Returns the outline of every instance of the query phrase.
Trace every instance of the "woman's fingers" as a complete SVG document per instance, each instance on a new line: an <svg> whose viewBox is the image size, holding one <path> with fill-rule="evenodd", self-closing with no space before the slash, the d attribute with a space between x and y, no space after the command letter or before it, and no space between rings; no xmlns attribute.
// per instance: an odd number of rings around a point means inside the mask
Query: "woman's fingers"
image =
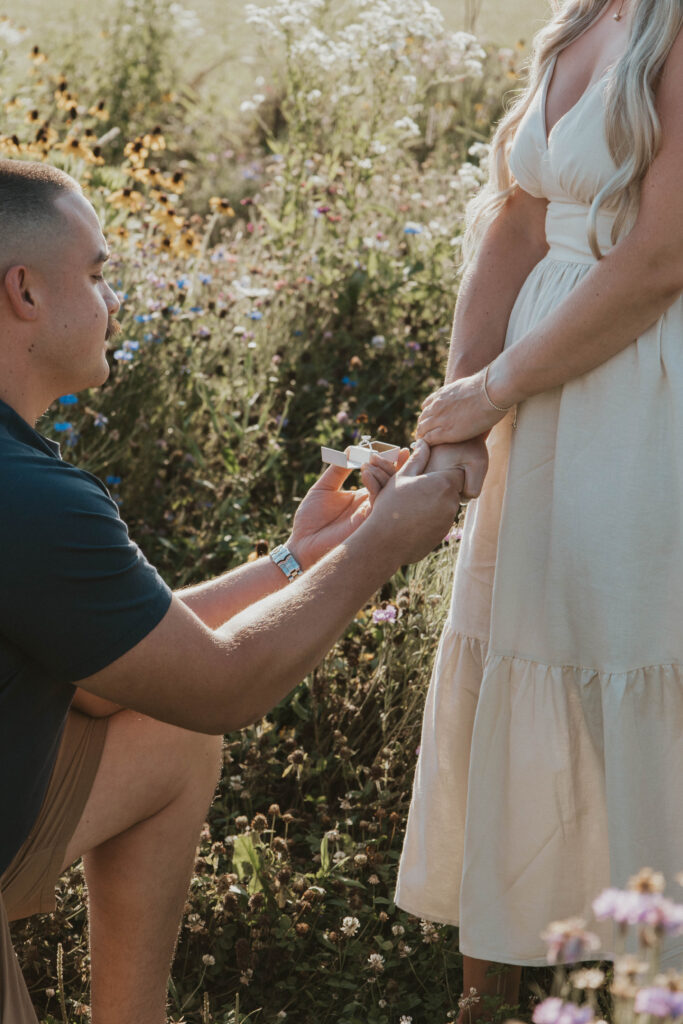
<svg viewBox="0 0 683 1024"><path fill-rule="evenodd" d="M361 477L365 488L367 489L372 504L379 493L393 475L393 472L389 472L382 467L369 462L364 465L361 470Z"/></svg>

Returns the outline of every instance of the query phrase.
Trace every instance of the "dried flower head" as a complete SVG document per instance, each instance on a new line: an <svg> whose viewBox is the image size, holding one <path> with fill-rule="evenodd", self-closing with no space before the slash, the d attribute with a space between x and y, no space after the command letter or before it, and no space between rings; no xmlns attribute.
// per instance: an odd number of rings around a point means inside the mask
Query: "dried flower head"
<svg viewBox="0 0 683 1024"><path fill-rule="evenodd" d="M627 884L629 890L645 893L662 893L666 886L664 875L649 868L643 868L635 875L630 878Z"/></svg>

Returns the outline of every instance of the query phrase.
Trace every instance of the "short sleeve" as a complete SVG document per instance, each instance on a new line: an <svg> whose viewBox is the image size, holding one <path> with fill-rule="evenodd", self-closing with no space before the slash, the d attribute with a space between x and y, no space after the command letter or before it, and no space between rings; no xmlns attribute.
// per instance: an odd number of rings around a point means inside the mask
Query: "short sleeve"
<svg viewBox="0 0 683 1024"><path fill-rule="evenodd" d="M75 683L107 666L142 640L164 617L173 594L130 537L116 505L101 482L94 477L58 459L31 457L12 474L12 484L0 507L0 525L3 547L3 569L0 578L0 630L6 639L60 682Z"/></svg>

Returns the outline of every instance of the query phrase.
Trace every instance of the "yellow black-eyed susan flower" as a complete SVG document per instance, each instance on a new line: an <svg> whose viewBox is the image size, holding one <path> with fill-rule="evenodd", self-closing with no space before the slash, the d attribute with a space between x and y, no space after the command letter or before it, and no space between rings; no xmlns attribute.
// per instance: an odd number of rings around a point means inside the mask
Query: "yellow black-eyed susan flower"
<svg viewBox="0 0 683 1024"><path fill-rule="evenodd" d="M5 105L5 112L10 113L21 108L22 104L22 98L14 95Z"/></svg>
<svg viewBox="0 0 683 1024"><path fill-rule="evenodd" d="M132 212L138 212L144 208L145 202L144 196L139 192L128 187L124 187L113 192L107 197L107 201L113 206L118 209L126 209Z"/></svg>
<svg viewBox="0 0 683 1024"><path fill-rule="evenodd" d="M209 199L209 205L212 212L224 216L235 216L235 212L228 200L224 198L214 196Z"/></svg>
<svg viewBox="0 0 683 1024"><path fill-rule="evenodd" d="M183 194L185 187L185 174L181 171L176 171L170 176L160 178L160 185L170 191L176 194Z"/></svg>
<svg viewBox="0 0 683 1024"><path fill-rule="evenodd" d="M133 165L132 167L125 169L128 176L141 183L150 186L159 183L160 175L156 169L144 166Z"/></svg>
<svg viewBox="0 0 683 1024"><path fill-rule="evenodd" d="M60 149L69 156L85 160L89 162L92 156L92 152L82 141L79 136L68 136L62 143L57 144L55 148Z"/></svg>
<svg viewBox="0 0 683 1024"><path fill-rule="evenodd" d="M36 131L35 139L35 143L51 148L58 140L59 136L56 130L51 126L49 121L45 121Z"/></svg>
<svg viewBox="0 0 683 1024"><path fill-rule="evenodd" d="M34 64L39 64L43 63L47 60L47 56L40 50L39 46L34 45L31 50L29 55Z"/></svg>
<svg viewBox="0 0 683 1024"><path fill-rule="evenodd" d="M168 206L156 206L151 212L150 216L159 224L163 231L175 235L181 231L184 226L184 222L183 218L175 214L174 210Z"/></svg>
<svg viewBox="0 0 683 1024"><path fill-rule="evenodd" d="M67 90L56 90L54 94L55 101L58 108L63 111L71 111L76 109L78 100L76 95Z"/></svg>
<svg viewBox="0 0 683 1024"><path fill-rule="evenodd" d="M28 112L25 119L28 124L35 124L41 120L41 114L39 110L34 108Z"/></svg>
<svg viewBox="0 0 683 1024"><path fill-rule="evenodd" d="M173 240L167 235L161 234L154 237L154 243L158 248L160 250L164 252L173 252Z"/></svg>
<svg viewBox="0 0 683 1024"><path fill-rule="evenodd" d="M127 143L124 149L124 156L128 158L132 164L143 164L149 155L149 151L140 137Z"/></svg>
<svg viewBox="0 0 683 1024"><path fill-rule="evenodd" d="M174 248L176 252L189 256L200 250L200 239L194 230L190 228L183 231L175 240Z"/></svg>
<svg viewBox="0 0 683 1024"><path fill-rule="evenodd" d="M93 116L102 121L108 121L110 116L104 100L100 100L90 108L88 112L90 116Z"/></svg>
<svg viewBox="0 0 683 1024"><path fill-rule="evenodd" d="M10 136L0 136L0 152L9 156L15 156L23 154L25 150L17 135Z"/></svg>
<svg viewBox="0 0 683 1024"><path fill-rule="evenodd" d="M151 132L145 134L142 138L143 144L151 151L160 151L166 148L165 139L162 130L160 126L156 126Z"/></svg>

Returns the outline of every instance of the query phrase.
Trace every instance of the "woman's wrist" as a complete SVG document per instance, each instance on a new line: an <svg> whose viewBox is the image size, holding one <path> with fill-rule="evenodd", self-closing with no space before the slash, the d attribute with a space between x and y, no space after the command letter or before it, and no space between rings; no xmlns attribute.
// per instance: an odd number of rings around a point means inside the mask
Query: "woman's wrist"
<svg viewBox="0 0 683 1024"><path fill-rule="evenodd" d="M489 401L497 407L504 409L509 409L530 396L521 385L519 377L510 354L513 350L506 350L489 364L486 379L486 390Z"/></svg>

